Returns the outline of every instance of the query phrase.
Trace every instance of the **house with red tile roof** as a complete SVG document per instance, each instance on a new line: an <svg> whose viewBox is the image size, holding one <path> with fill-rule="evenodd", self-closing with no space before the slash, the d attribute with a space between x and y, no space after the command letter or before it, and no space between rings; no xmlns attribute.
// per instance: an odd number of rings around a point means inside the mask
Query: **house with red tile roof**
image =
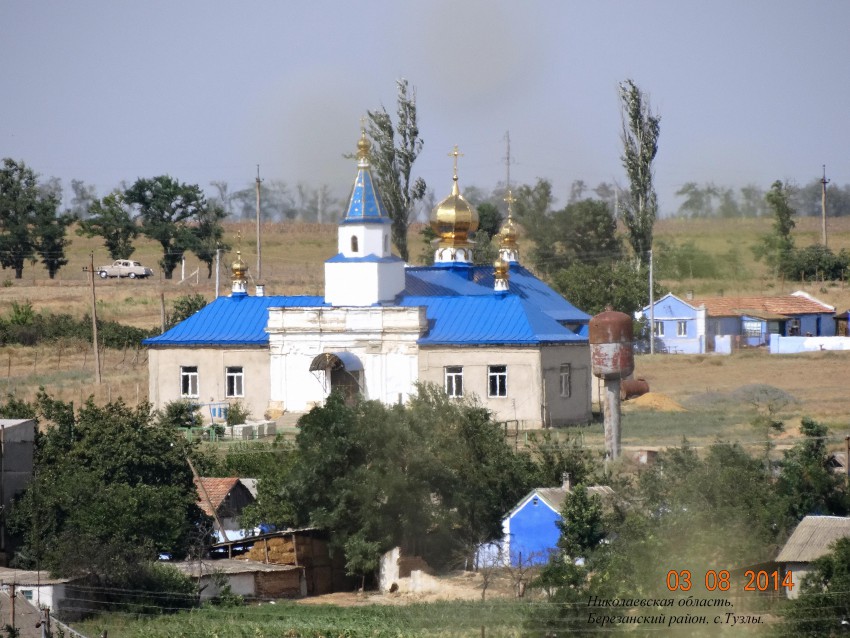
<svg viewBox="0 0 850 638"><path fill-rule="evenodd" d="M683 300L671 293L658 300L654 307L655 322L653 333L661 351L676 353L710 352L715 350L718 337L729 336L737 346L752 347L768 345L771 333L783 336L835 336L834 307L802 291L798 291L789 295L767 296L708 297ZM649 305L640 314L649 319Z"/></svg>
<svg viewBox="0 0 850 638"><path fill-rule="evenodd" d="M245 507L255 501L255 495L251 492L252 479L242 479L235 477L220 478L214 477L200 477L194 481L198 494L198 505L206 514L214 519L214 533L221 540L234 540L246 536L246 531L242 529L239 519Z"/></svg>

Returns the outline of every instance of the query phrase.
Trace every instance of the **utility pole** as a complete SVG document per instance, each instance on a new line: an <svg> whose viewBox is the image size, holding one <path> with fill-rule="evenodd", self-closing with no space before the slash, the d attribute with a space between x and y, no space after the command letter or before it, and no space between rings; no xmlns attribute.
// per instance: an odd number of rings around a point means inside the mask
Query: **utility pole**
<svg viewBox="0 0 850 638"><path fill-rule="evenodd" d="M823 176L821 181L822 185L822 243L825 248L827 247L827 233L826 210L826 185L831 181L825 178L825 165L823 165Z"/></svg>
<svg viewBox="0 0 850 638"><path fill-rule="evenodd" d="M256 189L256 228L257 250L257 261L256 280L261 282L261 226L260 228L261 204L260 200L261 182L259 164L257 166Z"/></svg>
<svg viewBox="0 0 850 638"><path fill-rule="evenodd" d="M90 270L92 314L92 331L94 351L94 356L96 372L95 376L97 384L101 385L102 381L99 348L98 343L97 320L96 294L95 291L95 273L93 257L93 251L90 255Z"/></svg>
<svg viewBox="0 0 850 638"><path fill-rule="evenodd" d="M653 252L650 248L649 253L649 297L650 319L650 354L654 355L655 351L654 338L655 340L654 299L654 289L653 256Z"/></svg>
<svg viewBox="0 0 850 638"><path fill-rule="evenodd" d="M221 250L220 245L217 245L216 252L216 264L215 295L216 300L219 296L220 276L220 254Z"/></svg>

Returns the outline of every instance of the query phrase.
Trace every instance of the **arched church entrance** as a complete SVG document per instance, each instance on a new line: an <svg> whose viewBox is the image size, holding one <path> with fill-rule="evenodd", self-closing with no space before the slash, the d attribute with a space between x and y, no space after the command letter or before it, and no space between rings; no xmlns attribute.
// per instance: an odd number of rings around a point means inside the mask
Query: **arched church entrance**
<svg viewBox="0 0 850 638"><path fill-rule="evenodd" d="M322 353L314 358L309 368L311 372L324 371L326 388L329 394L335 392L341 393L345 399L346 403L353 403L359 395L361 390L362 377L363 371L362 364L356 356L347 352L338 352L334 353Z"/></svg>

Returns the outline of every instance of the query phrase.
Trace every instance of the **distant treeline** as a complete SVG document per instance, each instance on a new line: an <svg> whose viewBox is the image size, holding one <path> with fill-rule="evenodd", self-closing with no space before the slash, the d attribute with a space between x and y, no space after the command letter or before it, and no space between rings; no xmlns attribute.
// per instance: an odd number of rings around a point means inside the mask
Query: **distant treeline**
<svg viewBox="0 0 850 638"><path fill-rule="evenodd" d="M699 184L695 182L687 182L675 194L683 200L677 211L678 217L705 218L715 217L726 218L767 216L771 214L765 201L766 189L753 185L748 185L737 190L712 183ZM823 183L817 178L803 186L791 186L790 191L790 203L799 216L820 216L822 211ZM842 186L830 183L826 189L826 209L828 217L836 217L850 215L850 183Z"/></svg>

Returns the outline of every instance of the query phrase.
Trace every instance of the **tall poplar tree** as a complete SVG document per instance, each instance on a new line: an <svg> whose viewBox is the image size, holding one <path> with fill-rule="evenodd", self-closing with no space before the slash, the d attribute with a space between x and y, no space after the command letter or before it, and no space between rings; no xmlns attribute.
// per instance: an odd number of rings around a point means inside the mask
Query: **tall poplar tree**
<svg viewBox="0 0 850 638"><path fill-rule="evenodd" d="M628 197L620 203L620 212L627 231L628 240L639 262L643 260L652 247L653 227L657 212L657 199L653 183L652 164L658 149L658 138L660 130L660 116L653 114L650 108L648 97L629 79L620 84L619 91L621 103L623 154L621 158L630 183Z"/></svg>
<svg viewBox="0 0 850 638"><path fill-rule="evenodd" d="M409 256L407 232L415 204L425 196L426 182L420 177L413 179L411 175L412 167L423 146L418 127L415 89L409 90L407 79L398 79L397 84L398 91L397 108L397 121L395 125L383 105L379 111L368 111L369 120L368 133L374 144L371 156L371 162L377 175L382 200L392 221L392 238L401 258L408 262Z"/></svg>

